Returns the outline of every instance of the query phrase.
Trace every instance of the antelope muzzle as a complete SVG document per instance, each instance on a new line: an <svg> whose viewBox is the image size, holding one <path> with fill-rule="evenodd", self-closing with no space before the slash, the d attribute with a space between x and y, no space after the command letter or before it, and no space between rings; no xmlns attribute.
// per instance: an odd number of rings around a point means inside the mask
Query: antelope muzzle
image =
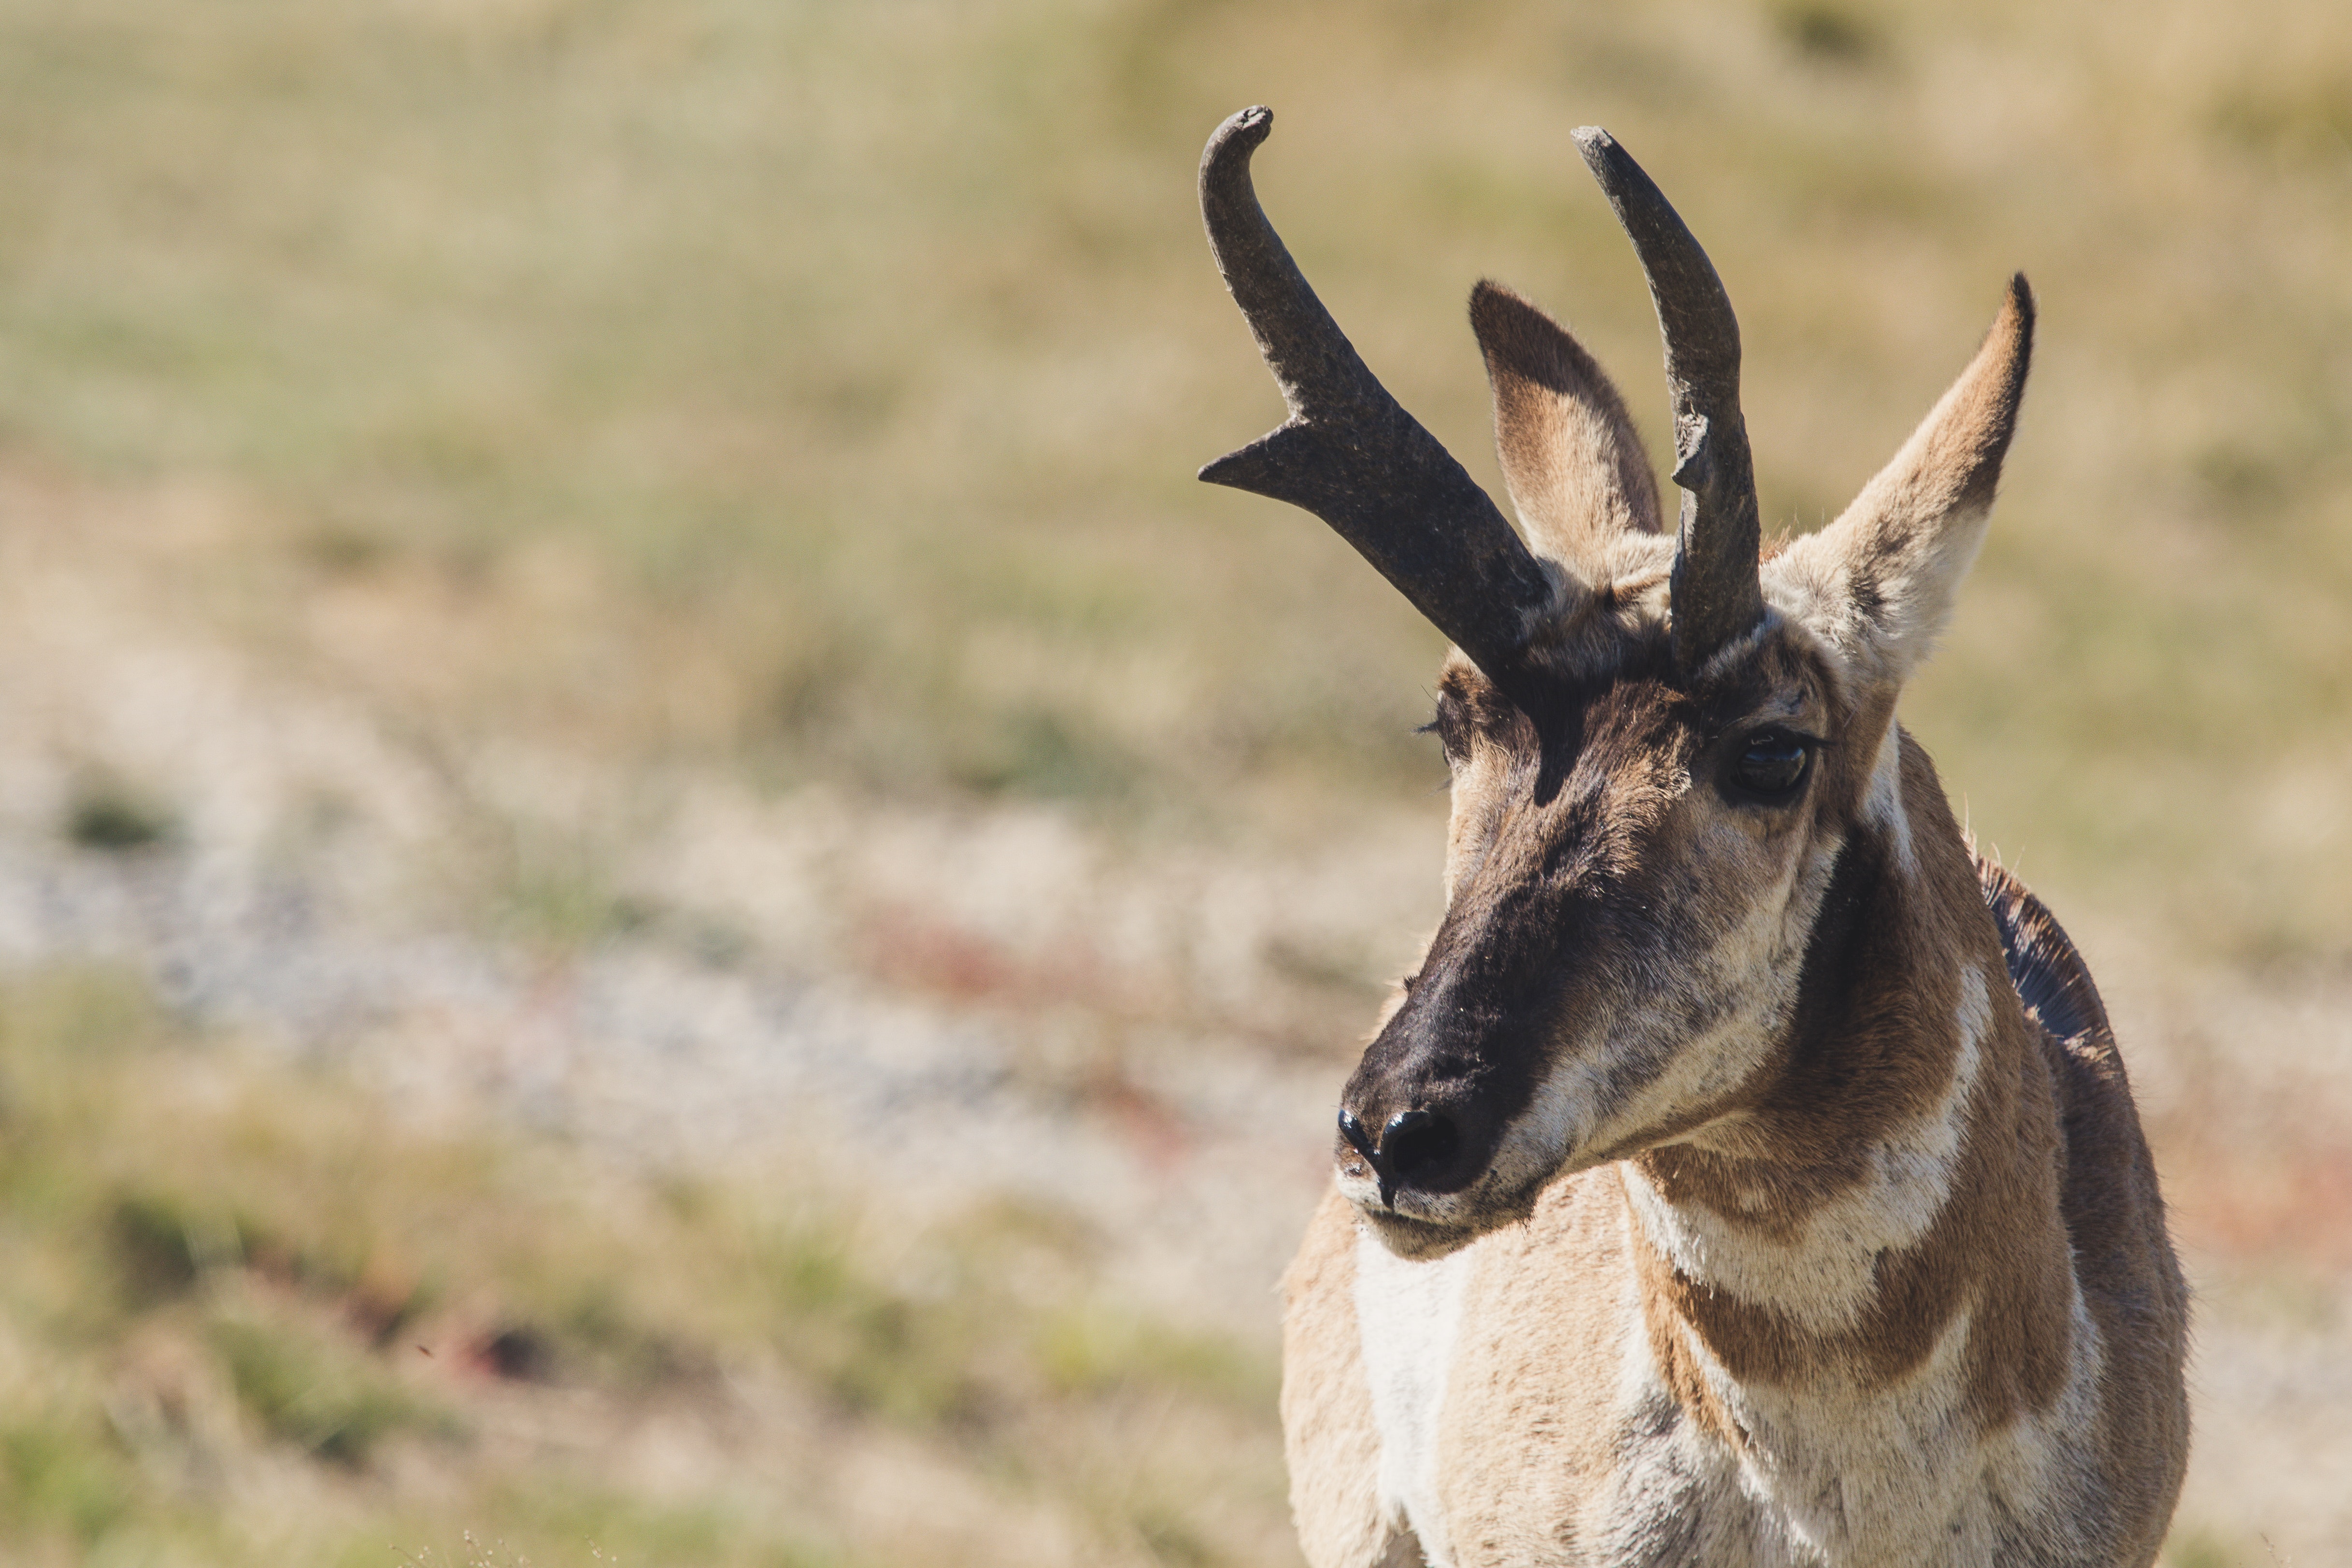
<svg viewBox="0 0 2352 1568"><path fill-rule="evenodd" d="M1497 1152L1512 1122L1527 1110L1540 1072L1542 998L1505 994L1442 963L1425 966L1407 1001L1370 1046L1341 1096L1335 1155L1343 1189L1398 1250L1444 1249L1525 1212L1528 1194L1510 1189L1495 1168Z"/></svg>

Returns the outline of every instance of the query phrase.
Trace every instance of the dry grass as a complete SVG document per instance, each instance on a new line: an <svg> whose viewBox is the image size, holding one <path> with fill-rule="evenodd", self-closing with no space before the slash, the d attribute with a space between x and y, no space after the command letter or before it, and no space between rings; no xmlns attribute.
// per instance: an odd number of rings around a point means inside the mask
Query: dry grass
<svg viewBox="0 0 2352 1568"><path fill-rule="evenodd" d="M174 1028L123 974L68 969L24 977L0 995L0 1079L10 1122L0 1173L0 1235L10 1260L0 1319L0 1545L12 1562L389 1563L490 1550L541 1563L808 1564L1262 1560L1283 1535L1269 1367L1258 1352L1125 1312L1093 1289L1086 1233L1053 1213L992 1202L926 1231L884 1226L798 1181L623 1172L561 1146L475 1128L416 1127L341 1073L301 1069Z"/></svg>

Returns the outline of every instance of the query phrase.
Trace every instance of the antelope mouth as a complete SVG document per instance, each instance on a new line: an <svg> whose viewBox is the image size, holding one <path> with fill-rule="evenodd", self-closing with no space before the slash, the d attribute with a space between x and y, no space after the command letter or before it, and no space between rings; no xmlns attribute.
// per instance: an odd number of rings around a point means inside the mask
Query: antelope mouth
<svg viewBox="0 0 2352 1568"><path fill-rule="evenodd" d="M1425 1261L1449 1255L1489 1234L1525 1220L1532 1213L1538 1186L1502 1203L1480 1202L1460 1213L1441 1217L1415 1215L1379 1202L1376 1194L1348 1194L1361 1217L1390 1252L1407 1260Z"/></svg>
<svg viewBox="0 0 2352 1568"><path fill-rule="evenodd" d="M1527 1218L1544 1184L1539 1181L1500 1194L1501 1174L1493 1163L1495 1149L1460 1150L1462 1157L1418 1165L1397 1155L1412 1149L1412 1139L1375 1141L1343 1112L1335 1162L1339 1189L1391 1253L1407 1259L1426 1260L1447 1255L1493 1231Z"/></svg>

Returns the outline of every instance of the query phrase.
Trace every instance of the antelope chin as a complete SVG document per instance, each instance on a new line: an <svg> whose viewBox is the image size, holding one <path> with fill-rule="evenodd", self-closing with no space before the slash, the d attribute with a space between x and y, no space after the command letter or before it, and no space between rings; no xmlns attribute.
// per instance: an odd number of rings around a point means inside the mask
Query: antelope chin
<svg viewBox="0 0 2352 1568"><path fill-rule="evenodd" d="M1379 1203L1377 1192L1346 1194L1376 1237L1391 1254L1407 1260L1430 1261L1445 1257L1490 1233L1526 1219L1532 1213L1541 1183L1524 1192L1498 1200L1474 1188L1444 1199L1448 1212L1441 1216L1414 1215Z"/></svg>
<svg viewBox="0 0 2352 1568"><path fill-rule="evenodd" d="M1485 1232L1475 1226L1435 1223L1399 1214L1391 1209L1359 1205L1359 1211L1384 1247L1394 1256L1409 1261L1432 1261L1446 1257L1473 1242Z"/></svg>

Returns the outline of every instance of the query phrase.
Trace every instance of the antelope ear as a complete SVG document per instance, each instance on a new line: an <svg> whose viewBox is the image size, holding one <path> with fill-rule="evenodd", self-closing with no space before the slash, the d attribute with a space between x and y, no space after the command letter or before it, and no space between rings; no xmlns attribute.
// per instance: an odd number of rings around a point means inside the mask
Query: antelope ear
<svg viewBox="0 0 2352 1568"><path fill-rule="evenodd" d="M1615 537L1628 531L1658 533L1662 526L1655 477L1619 392L1584 348L1570 333L1526 299L1492 281L1480 281L1471 293L1470 316L1492 384L1498 457L1510 497L1534 552L1572 568L1599 560Z"/></svg>
<svg viewBox="0 0 2352 1568"><path fill-rule="evenodd" d="M1978 354L1894 458L1831 526L1794 542L1766 565L1775 601L1841 649L1868 679L1900 684L1921 664L1948 619L1955 595L1983 539L2005 454L2013 434L2030 361L2035 313L2033 296L2022 273L2011 279L2006 301Z"/></svg>

